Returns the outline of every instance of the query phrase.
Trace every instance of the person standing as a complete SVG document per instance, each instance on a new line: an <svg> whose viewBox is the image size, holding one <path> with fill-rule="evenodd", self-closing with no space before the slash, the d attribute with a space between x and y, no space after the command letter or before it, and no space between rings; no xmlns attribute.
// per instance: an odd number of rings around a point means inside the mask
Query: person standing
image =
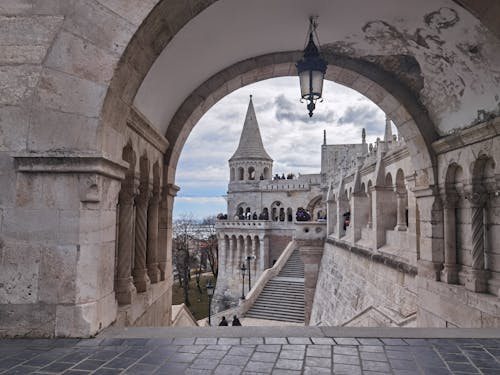
<svg viewBox="0 0 500 375"><path fill-rule="evenodd" d="M219 326L228 326L228 322L225 317L226 316L222 316L221 323L220 321Z"/></svg>
<svg viewBox="0 0 500 375"><path fill-rule="evenodd" d="M240 321L236 315L233 316L232 326L242 326Z"/></svg>

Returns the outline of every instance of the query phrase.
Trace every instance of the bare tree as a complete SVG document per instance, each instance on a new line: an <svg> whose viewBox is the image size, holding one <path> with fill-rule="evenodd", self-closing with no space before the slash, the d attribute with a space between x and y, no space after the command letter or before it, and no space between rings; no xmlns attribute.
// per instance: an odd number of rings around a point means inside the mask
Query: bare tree
<svg viewBox="0 0 500 375"><path fill-rule="evenodd" d="M216 218L215 216L211 216L204 219L203 218L202 225L205 235L203 241L203 248L206 253L210 269L216 279L218 275L218 243L215 226Z"/></svg>
<svg viewBox="0 0 500 375"><path fill-rule="evenodd" d="M189 284L191 268L193 264L193 254L192 256L195 228L195 222L191 215L185 215L180 219L175 221L174 226L174 236L173 245L174 252L173 257L179 276L179 281L184 293L184 302L187 306L191 305L189 298Z"/></svg>

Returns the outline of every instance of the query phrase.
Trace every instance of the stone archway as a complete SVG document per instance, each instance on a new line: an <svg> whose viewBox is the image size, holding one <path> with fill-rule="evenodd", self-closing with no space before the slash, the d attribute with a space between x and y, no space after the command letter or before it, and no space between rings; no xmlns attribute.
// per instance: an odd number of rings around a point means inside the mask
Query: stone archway
<svg viewBox="0 0 500 375"><path fill-rule="evenodd" d="M7 188L1 192L0 207L5 218L1 228L3 256L8 265L2 275L7 291L3 296L1 329L8 335L28 334L46 336L88 336L109 325L117 316L112 276L115 246L116 208L121 182L129 171L122 157L123 149L131 139L138 155L143 155L144 138L153 146L147 154L152 166L159 161L158 155L165 154L162 177L163 199L160 203L159 244L166 250L159 260L166 268L161 270L164 275L170 276L168 248L171 240L171 215L174 195L178 189L174 184L175 167L184 142L200 115L224 95L243 85L273 76L290 75L298 55L292 47L280 52L276 49L228 62L213 74L206 77L177 110L165 133L157 133L133 108L133 101L143 81L159 56L187 25L209 8L227 5L225 1L150 0L138 2L119 2L106 0L58 1L47 2L8 2L1 10L6 32L0 35L3 54L0 58L1 108L0 124L3 135L1 152L2 180ZM358 59L333 48L329 54L331 79L360 91L390 113L409 143L413 162L421 168L416 183L421 187L436 184L433 155L429 148L437 134L417 96L394 72L390 63ZM461 0L464 5L498 36L497 21L500 11L493 0L480 3ZM430 220L435 204L432 198L426 203L419 199L420 216ZM439 240L431 241L436 232L426 233L432 252L439 249ZM434 192L420 191L420 197L433 196ZM469 103L471 113L480 109Z"/></svg>

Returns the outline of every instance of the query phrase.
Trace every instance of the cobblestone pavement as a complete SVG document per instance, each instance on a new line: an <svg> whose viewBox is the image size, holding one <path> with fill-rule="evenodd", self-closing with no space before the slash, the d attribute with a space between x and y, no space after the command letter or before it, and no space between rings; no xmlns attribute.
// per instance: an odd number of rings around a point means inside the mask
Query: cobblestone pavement
<svg viewBox="0 0 500 375"><path fill-rule="evenodd" d="M97 374L101 375L122 374L230 374L262 374L283 375L306 374L465 374L500 374L500 339L411 339L304 337L257 337L209 338L116 338L74 339L22 339L0 340L0 374L63 374L70 375Z"/></svg>

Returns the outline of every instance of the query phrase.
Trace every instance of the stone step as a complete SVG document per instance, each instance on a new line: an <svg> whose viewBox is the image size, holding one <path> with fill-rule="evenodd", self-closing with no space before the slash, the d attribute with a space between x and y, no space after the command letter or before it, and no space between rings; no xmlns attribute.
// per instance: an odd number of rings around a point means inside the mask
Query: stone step
<svg viewBox="0 0 500 375"><path fill-rule="evenodd" d="M271 320L282 320L289 321L304 322L304 318L303 314L290 314L285 312L267 311L252 311L247 314L246 313L246 317L260 317Z"/></svg>
<svg viewBox="0 0 500 375"><path fill-rule="evenodd" d="M291 311L283 309L267 308L257 308L249 311L245 316L249 316L249 314L262 314L260 315L266 314L269 316L276 316L289 317L297 319L302 318L303 320L304 316L303 311L302 312L296 311Z"/></svg>

